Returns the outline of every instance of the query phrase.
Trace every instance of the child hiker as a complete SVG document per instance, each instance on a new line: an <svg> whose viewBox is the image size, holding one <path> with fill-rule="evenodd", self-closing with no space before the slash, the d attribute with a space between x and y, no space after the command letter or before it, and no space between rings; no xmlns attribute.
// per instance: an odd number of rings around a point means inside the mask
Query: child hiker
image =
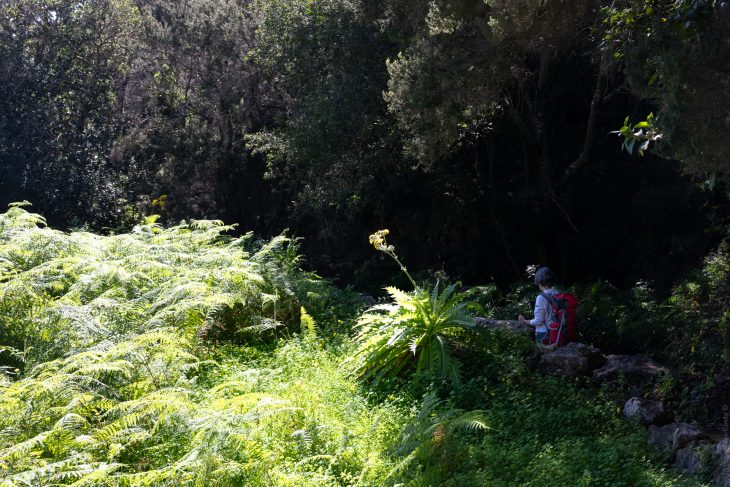
<svg viewBox="0 0 730 487"><path fill-rule="evenodd" d="M536 343L541 344L546 343L549 331L550 325L555 319L553 308L546 295L553 297L561 293L554 288L556 279L554 272L549 267L541 267L536 272L534 282L539 288L541 292L536 299L534 310L534 318L527 323L535 327L535 339ZM526 318L520 314L519 321L526 322Z"/></svg>

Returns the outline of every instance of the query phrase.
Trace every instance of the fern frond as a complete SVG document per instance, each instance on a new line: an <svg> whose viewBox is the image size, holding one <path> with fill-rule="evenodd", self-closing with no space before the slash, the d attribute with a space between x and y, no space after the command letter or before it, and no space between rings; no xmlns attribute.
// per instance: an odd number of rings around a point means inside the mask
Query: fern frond
<svg viewBox="0 0 730 487"><path fill-rule="evenodd" d="M27 455L33 450L40 447L46 440L51 433L51 431L45 431L29 439L2 450L0 450L0 460L7 462L9 462Z"/></svg>
<svg viewBox="0 0 730 487"><path fill-rule="evenodd" d="M450 430L463 428L469 430L486 430L490 428L485 417L485 412L481 410L474 410L462 414L454 419L450 420L449 425Z"/></svg>

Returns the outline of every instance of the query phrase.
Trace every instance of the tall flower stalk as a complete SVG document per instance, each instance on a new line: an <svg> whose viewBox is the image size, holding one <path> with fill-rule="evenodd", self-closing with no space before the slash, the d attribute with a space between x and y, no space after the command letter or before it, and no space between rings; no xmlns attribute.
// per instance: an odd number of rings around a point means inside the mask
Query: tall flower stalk
<svg viewBox="0 0 730 487"><path fill-rule="evenodd" d="M406 268L396 255L394 246L387 243L386 236L390 233L388 229L381 229L370 235L369 240L376 250L383 252L391 257L396 262L412 284L415 290L419 289L419 287Z"/></svg>
<svg viewBox="0 0 730 487"><path fill-rule="evenodd" d="M388 229L383 229L371 234L369 240L376 250L383 252L393 258L410 281L414 288L413 292L407 293L392 287L385 288L393 302L376 305L364 313L358 321L359 332L357 338L360 345L352 359L355 363L355 372L364 379L376 381L387 376L398 376L410 371L458 384L460 364L451 354L451 347L456 339L456 329L473 329L475 325L473 317L469 313L465 295L457 290L458 285L454 284L441 288L437 282L430 291L418 286L396 254L394 246L387 243Z"/></svg>

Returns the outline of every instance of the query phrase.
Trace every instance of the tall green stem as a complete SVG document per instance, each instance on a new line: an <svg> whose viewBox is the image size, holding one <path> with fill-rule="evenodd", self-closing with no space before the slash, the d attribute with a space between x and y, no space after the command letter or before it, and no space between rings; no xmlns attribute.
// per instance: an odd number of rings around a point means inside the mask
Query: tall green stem
<svg viewBox="0 0 730 487"><path fill-rule="evenodd" d="M406 268L397 257L394 252L388 251L387 250L388 255L390 255L396 262L400 267L400 268L411 282L414 288L414 290L418 290L420 288L419 287L414 280L407 270Z"/></svg>

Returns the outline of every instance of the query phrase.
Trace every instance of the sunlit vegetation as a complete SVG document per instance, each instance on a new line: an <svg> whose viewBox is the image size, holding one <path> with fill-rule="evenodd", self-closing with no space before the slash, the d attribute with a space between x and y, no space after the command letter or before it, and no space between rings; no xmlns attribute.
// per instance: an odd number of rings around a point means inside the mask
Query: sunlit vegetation
<svg viewBox="0 0 730 487"><path fill-rule="evenodd" d="M5 485L42 485L64 483L83 485L316 485L341 479L370 478L363 469L381 453L378 436L394 436L400 412L392 406L371 407L339 370L339 358L315 342L294 340L278 349L265 349L273 356L263 359L263 351L248 347L213 349L202 332L242 343L265 341L266 336L299 321L301 305L322 305L328 286L298 269L295 243L283 236L262 244L252 242L250 236L227 238L221 222L192 222L165 229L153 223L137 227L132 233L105 237L84 233L65 234L45 227L42 218L16 206L0 217L0 255L4 264L0 296L5 363L0 404L3 448L0 459Z"/></svg>
<svg viewBox="0 0 730 487"><path fill-rule="evenodd" d="M442 382L444 364L430 356L436 334L416 346L426 364L413 369L388 367L390 354L374 354L368 360L391 379L377 384L361 380L350 360L359 348L352 326L358 309L351 295L300 269L296 242L282 235L267 242L226 235L231 228L214 221L190 221L166 229L150 219L129 233L103 236L85 232L66 233L47 228L42 217L16 205L0 216L2 379L0 386L0 485L152 486L235 485L481 485L516 480L526 485L621 483L625 485L676 485L682 480L652 464L641 434L621 420L610 400L560 380L535 379L522 362L526 347L514 338L492 334L479 353L471 356L460 383ZM398 318L444 308L446 319L458 324L468 315L451 287L427 295L399 296L387 309ZM411 300L430 300L432 307L411 306ZM400 344L393 352L401 358Z"/></svg>
<svg viewBox="0 0 730 487"><path fill-rule="evenodd" d="M531 314L537 292L523 269L547 263L579 299L579 340L610 353L647 354L668 367L642 394L662 401L675 417L711 432L727 431L726 404L730 388L730 177L730 42L730 0L377 0L1 0L0 5L0 212L0 262L0 486L270 486L695 485L647 445L645 432L621 418L622 393L589 380L556 378L540 371L533 341L476 325Z"/></svg>

